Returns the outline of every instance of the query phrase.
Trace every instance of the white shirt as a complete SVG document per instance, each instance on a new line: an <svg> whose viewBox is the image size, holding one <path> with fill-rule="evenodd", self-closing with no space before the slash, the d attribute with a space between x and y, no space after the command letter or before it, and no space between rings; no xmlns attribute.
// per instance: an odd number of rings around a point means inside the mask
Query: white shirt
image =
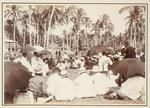
<svg viewBox="0 0 150 108"><path fill-rule="evenodd" d="M29 72L31 70L31 66L29 62L28 63L27 58L23 57L21 57L20 62L21 64L25 66L25 67L29 69Z"/></svg>
<svg viewBox="0 0 150 108"><path fill-rule="evenodd" d="M99 60L99 62L98 66L100 67L100 71L108 71L108 65L112 65L113 64L110 58L106 56L102 56Z"/></svg>
<svg viewBox="0 0 150 108"><path fill-rule="evenodd" d="M49 69L48 64L44 63L43 62L42 68L43 76L47 76L46 75L49 71Z"/></svg>

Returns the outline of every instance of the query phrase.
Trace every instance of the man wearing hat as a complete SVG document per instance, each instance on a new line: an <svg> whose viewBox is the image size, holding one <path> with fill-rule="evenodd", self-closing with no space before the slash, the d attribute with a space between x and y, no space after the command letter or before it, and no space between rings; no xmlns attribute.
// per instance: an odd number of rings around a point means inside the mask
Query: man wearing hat
<svg viewBox="0 0 150 108"><path fill-rule="evenodd" d="M124 42L125 50L125 57L123 58L136 58L136 55L135 48L134 48L131 46L130 46L128 41L126 41Z"/></svg>
<svg viewBox="0 0 150 108"><path fill-rule="evenodd" d="M46 91L47 85L46 84L46 80L42 75L42 68L38 67L36 68L35 69L35 76L30 79L29 82L29 89L32 93L33 91L33 95L36 102L37 102L38 95L39 96L46 95L47 94Z"/></svg>

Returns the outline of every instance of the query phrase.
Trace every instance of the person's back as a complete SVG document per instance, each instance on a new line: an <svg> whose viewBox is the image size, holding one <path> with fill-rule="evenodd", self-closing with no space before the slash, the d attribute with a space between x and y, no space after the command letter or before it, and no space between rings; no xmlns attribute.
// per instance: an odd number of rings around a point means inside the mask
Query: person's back
<svg viewBox="0 0 150 108"><path fill-rule="evenodd" d="M99 66L101 71L108 71L108 65L112 65L113 64L110 58L105 55L104 55L100 58L99 62Z"/></svg>
<svg viewBox="0 0 150 108"><path fill-rule="evenodd" d="M136 55L135 48L134 48L131 46L130 46L128 41L125 41L124 46L125 44L125 57L123 58L136 58Z"/></svg>
<svg viewBox="0 0 150 108"><path fill-rule="evenodd" d="M29 89L34 92L41 94L42 94L42 88L41 90L42 86L42 85L45 81L44 77L36 75L37 76L35 76L29 80Z"/></svg>
<svg viewBox="0 0 150 108"><path fill-rule="evenodd" d="M125 58L136 58L136 55L135 48L131 47L133 46L128 46L126 49L126 54Z"/></svg>
<svg viewBox="0 0 150 108"><path fill-rule="evenodd" d="M47 82L46 84L47 80L42 76L42 73L38 74L40 73L37 74L36 72L36 75L32 78L29 80L29 87L28 85L29 89L29 92L30 90L33 94L33 96L35 100L36 102L38 98L40 96L47 96L48 95L47 90Z"/></svg>

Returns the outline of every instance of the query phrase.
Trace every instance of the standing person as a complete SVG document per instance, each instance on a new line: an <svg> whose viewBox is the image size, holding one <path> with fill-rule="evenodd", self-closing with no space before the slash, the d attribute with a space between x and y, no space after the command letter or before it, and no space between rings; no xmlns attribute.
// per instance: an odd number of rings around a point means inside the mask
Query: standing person
<svg viewBox="0 0 150 108"><path fill-rule="evenodd" d="M108 74L108 70L109 72L108 66L113 64L110 58L108 57L107 56L106 52L104 51L102 52L102 56L99 60L99 63L98 64L100 69L99 69L101 72L106 74L107 77Z"/></svg>
<svg viewBox="0 0 150 108"><path fill-rule="evenodd" d="M125 41L124 45L125 47L125 57L123 58L136 58L136 55L135 48L134 48L131 46L130 46L128 41Z"/></svg>

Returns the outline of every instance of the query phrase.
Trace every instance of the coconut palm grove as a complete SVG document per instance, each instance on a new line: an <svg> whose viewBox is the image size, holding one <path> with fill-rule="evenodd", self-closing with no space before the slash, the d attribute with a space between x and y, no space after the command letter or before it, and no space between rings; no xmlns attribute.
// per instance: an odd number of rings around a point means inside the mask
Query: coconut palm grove
<svg viewBox="0 0 150 108"><path fill-rule="evenodd" d="M93 105L132 104L137 105L145 104L146 100L145 73L145 48L147 36L147 5L119 4L3 4L3 35L4 55L3 53L4 61L4 86L3 100L4 104L27 104L66 105Z"/></svg>

